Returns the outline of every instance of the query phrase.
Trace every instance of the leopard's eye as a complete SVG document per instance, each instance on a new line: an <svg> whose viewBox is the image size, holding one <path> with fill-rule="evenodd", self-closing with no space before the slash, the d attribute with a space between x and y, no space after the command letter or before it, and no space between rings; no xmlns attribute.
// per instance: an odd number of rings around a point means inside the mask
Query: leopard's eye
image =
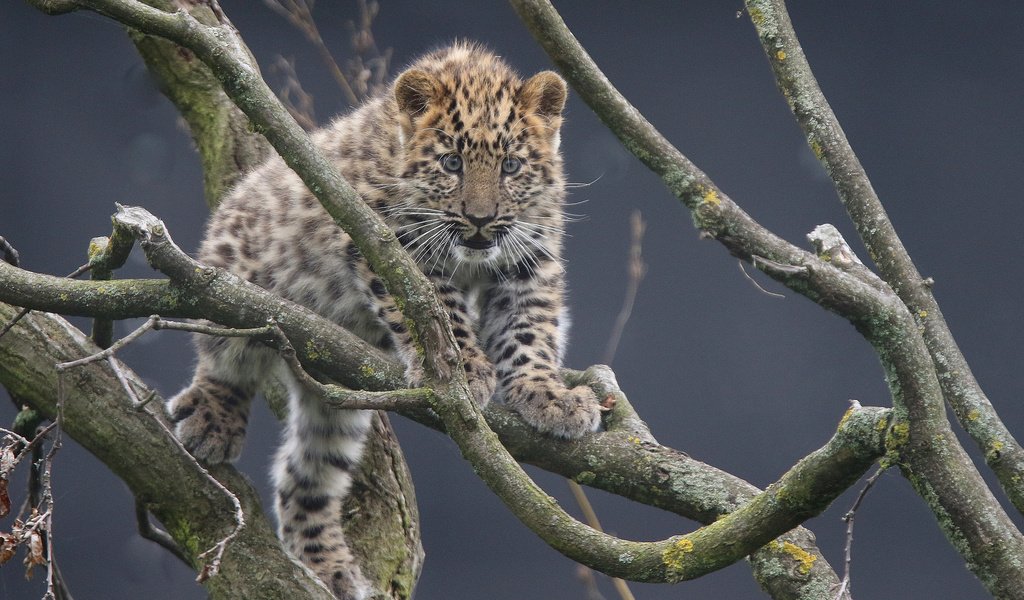
<svg viewBox="0 0 1024 600"><path fill-rule="evenodd" d="M502 172L506 175L513 175L519 172L522 166L522 163L520 159L512 157L506 157L501 164Z"/></svg>
<svg viewBox="0 0 1024 600"><path fill-rule="evenodd" d="M458 173L462 171L463 165L463 159L458 154L449 154L443 158L442 165L445 170L452 173Z"/></svg>

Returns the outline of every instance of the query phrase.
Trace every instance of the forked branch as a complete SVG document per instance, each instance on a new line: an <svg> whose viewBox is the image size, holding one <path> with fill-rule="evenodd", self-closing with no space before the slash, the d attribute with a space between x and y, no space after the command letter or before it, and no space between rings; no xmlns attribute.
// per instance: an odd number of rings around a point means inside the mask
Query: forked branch
<svg viewBox="0 0 1024 600"><path fill-rule="evenodd" d="M773 70L779 88L804 132L809 146L833 180L839 196L882 277L895 291L922 326L924 342L932 356L944 397L953 409L960 423L975 442L1017 510L1024 513L1024 450L1003 423L978 383L944 319L932 292L933 282L922 277L899 237L870 181L816 80L794 30L783 0L747 0L746 6Z"/></svg>
<svg viewBox="0 0 1024 600"><path fill-rule="evenodd" d="M989 590L998 597L1024 597L1018 582L1024 580L1024 539L991 493L951 431L942 406L942 391L931 354L908 308L896 294L857 270L840 269L819 259L809 259L801 250L777 238L749 217L661 135L608 81L547 0L510 0L524 22L583 99L633 153L664 180L667 186L691 211L701 231L721 242L730 252L753 263L779 281L853 323L878 352L885 369L896 413L890 454L934 512L944 532ZM777 59L788 60L786 52L775 52ZM781 0L772 0L773 5L782 6Z"/></svg>

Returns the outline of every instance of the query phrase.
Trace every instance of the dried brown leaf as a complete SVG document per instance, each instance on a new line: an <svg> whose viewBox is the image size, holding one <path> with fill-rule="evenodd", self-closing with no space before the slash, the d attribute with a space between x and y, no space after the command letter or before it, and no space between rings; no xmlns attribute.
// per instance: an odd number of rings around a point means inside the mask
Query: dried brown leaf
<svg viewBox="0 0 1024 600"><path fill-rule="evenodd" d="M11 559L15 555L18 544L18 540L14 535L0 532L0 565L2 565Z"/></svg>
<svg viewBox="0 0 1024 600"><path fill-rule="evenodd" d="M6 516L10 513L11 505L11 501L8 492L8 480L4 477L0 477L0 519Z"/></svg>
<svg viewBox="0 0 1024 600"><path fill-rule="evenodd" d="M27 547L28 551L24 561L26 568L25 575L26 579L31 579L33 566L46 564L46 560L43 551L43 536L38 530L32 530L29 536Z"/></svg>
<svg viewBox="0 0 1024 600"><path fill-rule="evenodd" d="M12 445L8 445L0 449L0 478L10 473L16 464L17 457Z"/></svg>

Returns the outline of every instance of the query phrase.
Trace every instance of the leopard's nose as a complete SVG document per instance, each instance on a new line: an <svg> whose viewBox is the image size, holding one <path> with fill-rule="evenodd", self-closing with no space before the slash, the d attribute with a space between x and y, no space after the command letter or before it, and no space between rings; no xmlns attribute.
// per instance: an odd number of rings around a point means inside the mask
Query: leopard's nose
<svg viewBox="0 0 1024 600"><path fill-rule="evenodd" d="M496 215L488 215L480 217L469 214L464 215L468 221L477 228L482 230L485 226L492 222L496 217Z"/></svg>

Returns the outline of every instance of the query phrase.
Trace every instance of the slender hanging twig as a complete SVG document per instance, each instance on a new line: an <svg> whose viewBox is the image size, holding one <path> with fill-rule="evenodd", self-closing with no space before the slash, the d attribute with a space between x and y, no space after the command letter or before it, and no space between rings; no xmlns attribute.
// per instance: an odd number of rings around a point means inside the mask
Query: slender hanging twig
<svg viewBox="0 0 1024 600"><path fill-rule="evenodd" d="M856 512L864 499L867 493L886 469L886 467L880 466L877 471L867 479L864 487L859 493L852 506L848 512L844 515L843 519L847 524L845 548L845 556L844 575L839 589L835 597L836 600L841 600L845 592L851 588L851 578L852 548L854 520Z"/></svg>

